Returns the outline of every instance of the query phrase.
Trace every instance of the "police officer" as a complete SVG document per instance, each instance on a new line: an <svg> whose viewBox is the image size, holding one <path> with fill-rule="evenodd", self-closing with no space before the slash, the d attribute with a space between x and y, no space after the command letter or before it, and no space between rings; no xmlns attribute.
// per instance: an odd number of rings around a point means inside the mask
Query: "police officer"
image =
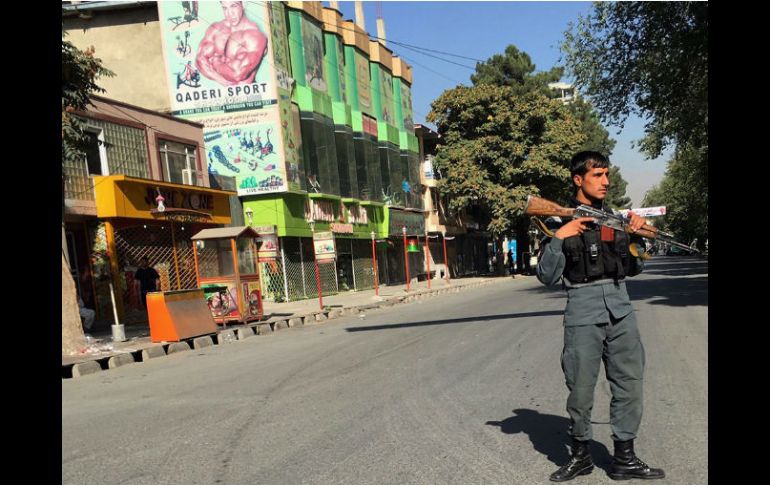
<svg viewBox="0 0 770 485"><path fill-rule="evenodd" d="M639 274L643 268L642 260L631 255L630 244L642 244L641 238L595 224L592 218L584 217L575 219L561 226L544 248L537 269L537 277L544 285L555 285L562 277L568 296L564 319L564 345L561 362L569 392L567 410L570 417L571 455L569 461L550 476L551 481L566 481L592 472L593 466L589 446L592 437L591 418L595 388L601 361L604 361L606 375L611 387L610 421L614 446L614 456L609 477L618 480L633 478L664 478L663 470L649 467L635 455L633 445L642 415L642 387L645 356L634 313L623 278ZM606 211L603 204L609 185L609 160L598 152L580 152L571 159L571 175L577 193L571 201L572 208L582 203ZM631 213L630 229L633 233L645 223L643 218Z"/></svg>

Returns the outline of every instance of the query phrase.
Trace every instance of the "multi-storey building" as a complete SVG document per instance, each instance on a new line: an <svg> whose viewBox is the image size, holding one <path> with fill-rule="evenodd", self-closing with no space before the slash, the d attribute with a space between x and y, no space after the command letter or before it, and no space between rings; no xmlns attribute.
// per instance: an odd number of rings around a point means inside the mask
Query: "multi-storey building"
<svg viewBox="0 0 770 485"><path fill-rule="evenodd" d="M263 264L266 297L278 300L312 297L316 294L312 238L314 232L333 232L338 256L335 263L320 265L324 293L369 288L374 284L370 240L376 238L380 283L405 282L404 253L409 257L410 280L424 273L423 252L404 252L404 236L425 236L418 141L414 133L411 102L412 68L380 42L371 41L362 26L342 18L341 12L314 2L181 2L87 2L63 5L63 22L69 40L79 47L96 46L96 55L117 75L101 83L111 98L158 109L203 125L201 171L233 177L246 223L262 230L275 230L280 240L280 258Z"/></svg>

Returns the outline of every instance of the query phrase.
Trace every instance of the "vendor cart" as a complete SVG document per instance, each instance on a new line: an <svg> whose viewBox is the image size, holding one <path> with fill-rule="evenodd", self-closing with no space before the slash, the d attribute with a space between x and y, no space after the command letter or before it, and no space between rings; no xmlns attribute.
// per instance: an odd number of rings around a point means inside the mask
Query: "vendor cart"
<svg viewBox="0 0 770 485"><path fill-rule="evenodd" d="M263 317L263 309L255 240L258 236L257 232L249 226L239 226L202 230L192 237L194 253L196 275L198 287L203 289L205 298L216 324L225 325L229 322L245 323L250 321L259 320Z"/></svg>

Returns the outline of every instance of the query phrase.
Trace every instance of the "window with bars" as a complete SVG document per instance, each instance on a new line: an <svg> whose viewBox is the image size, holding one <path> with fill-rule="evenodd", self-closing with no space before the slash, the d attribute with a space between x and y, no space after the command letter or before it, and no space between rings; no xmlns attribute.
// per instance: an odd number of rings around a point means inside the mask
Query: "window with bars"
<svg viewBox="0 0 770 485"><path fill-rule="evenodd" d="M158 145L159 145L160 157L163 173L163 179L170 182L191 185L196 185L197 172L196 171L196 153L195 146L164 140L159 140Z"/></svg>
<svg viewBox="0 0 770 485"><path fill-rule="evenodd" d="M109 175L109 168L107 161L103 129L89 126L83 131L87 141L84 148L84 158L64 163L65 181L65 199L94 200L92 176Z"/></svg>

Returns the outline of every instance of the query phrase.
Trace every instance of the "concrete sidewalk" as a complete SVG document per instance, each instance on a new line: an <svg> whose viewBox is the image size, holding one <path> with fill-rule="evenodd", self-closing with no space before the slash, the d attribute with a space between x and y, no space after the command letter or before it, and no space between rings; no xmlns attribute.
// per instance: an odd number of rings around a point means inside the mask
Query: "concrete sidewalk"
<svg viewBox="0 0 770 485"><path fill-rule="evenodd" d="M510 275L453 279L448 283L444 280L433 280L429 290L426 281L414 282L407 293L405 284L379 287L379 296L375 296L375 290L351 291L323 297L324 308L322 312L318 298L284 303L264 302L265 320L221 327L216 334L187 339L177 342L151 343L149 324L124 326L127 342L113 342L111 327L87 334L87 347L77 355L62 355L62 378L77 377L152 358L165 356L175 352L234 342L256 335L263 335L286 328L314 324L336 317L355 314L365 310L409 302L425 297L440 295L511 279ZM516 275L516 279L525 280L533 276Z"/></svg>

